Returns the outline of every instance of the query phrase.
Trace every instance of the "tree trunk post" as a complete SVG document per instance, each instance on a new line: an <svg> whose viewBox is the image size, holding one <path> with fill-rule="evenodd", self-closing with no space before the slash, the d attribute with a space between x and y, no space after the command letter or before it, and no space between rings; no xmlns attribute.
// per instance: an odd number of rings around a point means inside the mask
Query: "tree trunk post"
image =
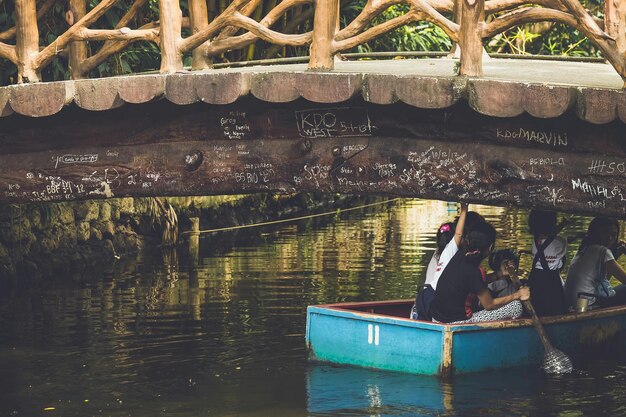
<svg viewBox="0 0 626 417"><path fill-rule="evenodd" d="M194 34L209 26L207 4L205 0L189 0L189 10L192 34ZM192 53L192 69L204 69L212 67L211 62L207 57L206 50L209 44L209 40L200 46L194 49Z"/></svg>
<svg viewBox="0 0 626 417"><path fill-rule="evenodd" d="M482 57L483 51L482 38L482 34L485 15L484 12L484 0L458 0L458 6L460 9L460 24L459 37L460 59L460 68L459 75L478 77L482 76Z"/></svg>
<svg viewBox="0 0 626 417"><path fill-rule="evenodd" d="M457 0L453 2L453 20L455 23L460 24L461 18L462 1ZM452 41L452 44L449 52L447 56L449 58L460 58L460 50L459 46L457 42ZM459 35L460 38L460 32Z"/></svg>
<svg viewBox="0 0 626 417"><path fill-rule="evenodd" d="M87 41L74 41L69 46L69 65L70 75L72 79L81 79L85 77L82 68L82 64L87 58ZM68 12L66 18L69 27L86 15L86 0L70 0Z"/></svg>
<svg viewBox="0 0 626 417"><path fill-rule="evenodd" d="M17 32L16 33L16 49L18 61L18 83L24 83L39 82L41 77L38 69L34 67L34 60L39 52L39 36L36 11L36 0L16 0L15 7L15 16Z"/></svg>
<svg viewBox="0 0 626 417"><path fill-rule="evenodd" d="M604 18L605 22L605 32L611 37L615 39L615 44L617 51L616 56L614 60L619 60L621 65L614 65L624 80L626 81L626 75L624 71L626 64L626 2L618 0L605 0L605 14Z"/></svg>
<svg viewBox="0 0 626 417"><path fill-rule="evenodd" d="M182 12L180 8L179 0L159 0L160 31L161 64L160 73L175 73L183 69L182 55L179 44L181 39L182 21Z"/></svg>
<svg viewBox="0 0 626 417"><path fill-rule="evenodd" d="M310 49L310 55L309 70L332 70L334 66L333 58L335 54L333 50L333 46L339 14L339 1L335 0L316 0L312 41Z"/></svg>

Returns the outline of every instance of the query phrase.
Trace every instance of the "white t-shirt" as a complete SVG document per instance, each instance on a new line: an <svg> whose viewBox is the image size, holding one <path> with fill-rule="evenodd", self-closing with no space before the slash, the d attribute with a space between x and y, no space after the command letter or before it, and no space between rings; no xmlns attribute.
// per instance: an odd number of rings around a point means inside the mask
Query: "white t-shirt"
<svg viewBox="0 0 626 417"><path fill-rule="evenodd" d="M427 268L424 285L425 284L432 284L432 280L433 281L436 268L439 259L436 255L436 251L432 256Z"/></svg>
<svg viewBox="0 0 626 417"><path fill-rule="evenodd" d="M567 251L567 240L558 236L544 249L544 254L550 270L560 270L563 266L563 261ZM532 248L532 252L533 260L537 252L537 248L533 239ZM543 269L539 258L533 268ZM545 239L540 242L540 246L545 240Z"/></svg>
<svg viewBox="0 0 626 417"><path fill-rule="evenodd" d="M440 255L436 265L434 274L432 280L430 283L431 287L436 290L437 283L445 268L454 255L458 252L459 248L453 238L446 246Z"/></svg>
<svg viewBox="0 0 626 417"><path fill-rule="evenodd" d="M576 255L571 264L568 271L568 277L564 287L566 299L569 305L575 306L579 291L594 294L595 294L595 285L602 279L607 277L604 266L605 263L614 259L612 252L607 247L599 245L590 245L584 252Z"/></svg>

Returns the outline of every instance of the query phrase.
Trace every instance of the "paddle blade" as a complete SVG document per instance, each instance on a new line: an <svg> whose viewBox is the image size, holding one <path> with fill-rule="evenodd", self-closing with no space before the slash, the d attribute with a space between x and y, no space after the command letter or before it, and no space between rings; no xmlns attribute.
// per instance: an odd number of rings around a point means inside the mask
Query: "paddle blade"
<svg viewBox="0 0 626 417"><path fill-rule="evenodd" d="M546 351L544 356L543 367L544 371L549 374L559 374L570 373L573 371L573 367L572 363L570 359L566 354L559 350L554 347L553 349Z"/></svg>

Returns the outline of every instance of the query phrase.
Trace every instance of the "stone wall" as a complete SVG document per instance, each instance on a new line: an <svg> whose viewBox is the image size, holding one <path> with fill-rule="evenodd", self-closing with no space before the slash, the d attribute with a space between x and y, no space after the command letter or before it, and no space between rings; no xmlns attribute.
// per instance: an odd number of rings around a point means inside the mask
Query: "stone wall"
<svg viewBox="0 0 626 417"><path fill-rule="evenodd" d="M26 274L35 276L44 271L81 269L93 262L91 258L110 259L125 253L135 252L140 248L142 239L133 228L141 214L142 199L125 198L102 201L93 200L78 202L39 204L16 204L0 206L0 277Z"/></svg>
<svg viewBox="0 0 626 417"><path fill-rule="evenodd" d="M35 277L63 274L74 274L104 262L110 263L117 258L138 253L144 246L155 247L161 244L165 220L158 207L171 205L176 213L180 230L188 230L190 226L189 217L199 217L202 230L256 223L298 215L352 201L354 197L335 194L331 195L295 194L288 195L268 194L257 194L244 196L189 197L160 199L157 205L154 198L128 198L57 203L0 205L0 278Z"/></svg>

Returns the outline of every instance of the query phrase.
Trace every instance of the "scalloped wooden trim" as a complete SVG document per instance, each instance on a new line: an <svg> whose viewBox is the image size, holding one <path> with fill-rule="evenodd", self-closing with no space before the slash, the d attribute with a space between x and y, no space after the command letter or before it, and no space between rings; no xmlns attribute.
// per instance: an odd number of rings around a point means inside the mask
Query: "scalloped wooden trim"
<svg viewBox="0 0 626 417"><path fill-rule="evenodd" d="M203 102L210 104L216 104L220 105L233 103L239 98L248 94L250 90L249 74L236 72L229 73L204 73L193 76L196 93L196 96Z"/></svg>
<svg viewBox="0 0 626 417"><path fill-rule="evenodd" d="M120 85L120 78L106 78L104 79L92 79L78 80L74 82L75 90L75 101L78 106L86 110L101 111L112 109L122 106L125 102L119 97Z"/></svg>
<svg viewBox="0 0 626 417"><path fill-rule="evenodd" d="M149 75L126 77L121 77L119 87L119 97L125 102L135 104L139 104L147 102L164 95L165 91L165 76L160 74L152 74L154 75Z"/></svg>
<svg viewBox="0 0 626 417"><path fill-rule="evenodd" d="M524 110L532 116L540 118L554 118L560 116L576 104L576 92L575 88L567 86L551 86L535 84L528 84L524 90L523 101Z"/></svg>
<svg viewBox="0 0 626 417"><path fill-rule="evenodd" d="M398 77L396 81L396 94L400 100L407 104L420 108L435 109L447 108L456 103L465 93L466 83L464 78L454 77Z"/></svg>
<svg viewBox="0 0 626 417"><path fill-rule="evenodd" d="M321 103L334 103L346 101L354 96L361 88L363 80L363 75L359 74L308 72L296 73L296 86L302 97L310 101Z"/></svg>
<svg viewBox="0 0 626 417"><path fill-rule="evenodd" d="M280 103L291 102L301 97L296 85L296 73L282 73L268 72L264 73L251 74L250 91L255 97L261 100L269 102Z"/></svg>
<svg viewBox="0 0 626 417"><path fill-rule="evenodd" d="M73 82L61 82L27 84L17 85L9 87L10 94L9 103L14 111L22 115L34 117L43 117L55 114L62 110L64 106L72 101L73 95Z"/></svg>
<svg viewBox="0 0 626 417"><path fill-rule="evenodd" d="M514 117L524 113L523 100L525 85L520 83L476 79L468 79L468 101L471 108L478 112L489 116L502 117Z"/></svg>
<svg viewBox="0 0 626 417"><path fill-rule="evenodd" d="M182 105L191 104L197 102L199 99L196 94L194 80L190 74L172 74L165 77L165 95L168 100L176 104Z"/></svg>
<svg viewBox="0 0 626 417"><path fill-rule="evenodd" d="M391 104L397 102L399 99L396 93L397 87L397 76L386 74L369 74L365 76L362 88L362 94L365 101L371 102L377 104Z"/></svg>
<svg viewBox="0 0 626 417"><path fill-rule="evenodd" d="M594 124L603 124L611 122L617 118L617 104L618 92L613 90L589 88L578 88L577 114L581 119Z"/></svg>

